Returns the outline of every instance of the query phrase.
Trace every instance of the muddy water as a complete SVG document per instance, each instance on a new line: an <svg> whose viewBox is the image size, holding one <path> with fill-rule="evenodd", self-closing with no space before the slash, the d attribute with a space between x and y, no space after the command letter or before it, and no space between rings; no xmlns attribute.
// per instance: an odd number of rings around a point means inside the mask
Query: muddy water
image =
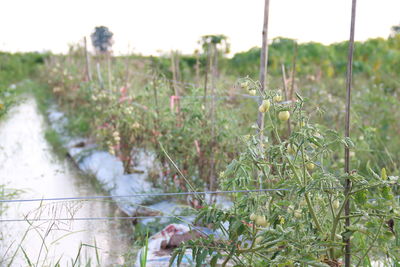
<svg viewBox="0 0 400 267"><path fill-rule="evenodd" d="M98 262L103 266L122 264L124 260L123 255L129 251L131 241L128 234L132 232L129 221L54 221L18 222L0 222L0 266L7 266L12 261L11 266L28 266L28 258L32 264L40 266L54 266L60 258L60 266L72 266L72 262L78 258L76 266L84 266L90 259L94 267ZM46 124L41 114L38 113L36 103L33 98L30 97L14 108L6 119L0 123L0 184L5 184L7 188L23 190L17 198L23 199L98 195L102 193L95 189L87 179L80 174L73 164L66 159L62 160L53 154L50 146L45 139ZM6 209L2 206L1 219L22 219L26 216L30 218L58 218L99 217L120 216L115 204L105 201L78 201L60 202L38 202L10 203ZM96 243L98 249L92 248Z"/></svg>

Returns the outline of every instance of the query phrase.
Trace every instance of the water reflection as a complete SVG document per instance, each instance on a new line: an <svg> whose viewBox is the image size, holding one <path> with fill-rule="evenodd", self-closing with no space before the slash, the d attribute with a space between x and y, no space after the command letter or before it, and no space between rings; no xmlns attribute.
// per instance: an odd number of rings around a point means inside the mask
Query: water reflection
<svg viewBox="0 0 400 267"><path fill-rule="evenodd" d="M27 266L27 258L34 264L52 266L59 261L61 266L72 266L76 259L76 266L84 265L89 259L95 266L98 260L101 266L122 264L124 260L122 255L129 251L131 226L129 221L45 221L26 222L0 222L0 266L7 266L13 259L12 266ZM46 125L42 117L38 112L35 100L29 97L25 101L13 109L8 117L0 123L0 184L4 184L9 188L24 190L17 198L38 198L98 195L99 193L84 177L80 176L78 172L68 160L60 160L51 152L51 148L44 138L44 134ZM115 205L107 201L61 202L29 202L9 204L7 209L1 214L2 219L17 218L56 218L120 216ZM93 249L95 243L99 249Z"/></svg>

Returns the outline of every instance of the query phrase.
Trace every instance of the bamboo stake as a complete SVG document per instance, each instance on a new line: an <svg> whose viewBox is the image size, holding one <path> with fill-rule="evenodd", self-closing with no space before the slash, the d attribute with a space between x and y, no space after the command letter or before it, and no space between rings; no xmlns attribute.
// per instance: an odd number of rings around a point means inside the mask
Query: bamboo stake
<svg viewBox="0 0 400 267"><path fill-rule="evenodd" d="M208 109L207 97L208 91L208 76L211 68L212 60L210 49L211 49L210 44L205 44L206 62L205 66L204 87L204 100L203 98L204 104L204 117L203 126L205 130L205 133L208 134L208 127L209 125L208 120L209 116ZM205 180L207 181L210 188L213 187L212 183L211 174L211 172L209 177L205 176ZM209 150L211 155L213 154L212 142L210 142L206 145L208 145L207 150ZM211 161L213 160L211 158L210 160L210 165L212 165Z"/></svg>
<svg viewBox="0 0 400 267"><path fill-rule="evenodd" d="M111 52L109 52L111 51L107 52L107 65L108 77L108 81L109 91L112 91L112 82L111 65Z"/></svg>
<svg viewBox="0 0 400 267"><path fill-rule="evenodd" d="M173 51L171 51L171 68L173 76L173 82L172 80L174 91L174 93L177 98L176 99L177 109L178 117L178 121L180 121L180 101L179 96L180 98L180 92L179 87L177 82L178 76L179 75L177 71L178 68L180 68L176 66L178 62L178 61L176 58L177 56L175 52Z"/></svg>
<svg viewBox="0 0 400 267"><path fill-rule="evenodd" d="M104 84L103 79L101 73L100 67L100 63L98 61L96 65L97 71L97 73L100 85L103 90L104 88Z"/></svg>
<svg viewBox="0 0 400 267"><path fill-rule="evenodd" d="M268 28L269 6L269 0L265 0L264 15L264 19L262 35L262 48L260 57L260 75L259 73L260 80L260 84L261 88L260 89L262 94L264 93L266 86L267 67L268 57ZM264 115L262 112L258 112L257 122L259 134L260 134L260 140L263 135L264 121ZM262 98L259 99L259 104L261 104L262 100Z"/></svg>
<svg viewBox="0 0 400 267"><path fill-rule="evenodd" d="M158 97L157 88L157 82L156 75L153 75L153 81L152 85L154 100L155 107L157 116L154 117L155 127L156 127L156 131L160 131L160 122L159 124L160 117L160 113ZM157 145L158 145L157 141L156 144Z"/></svg>
<svg viewBox="0 0 400 267"><path fill-rule="evenodd" d="M293 62L292 65L291 83L290 96L289 94L290 100L295 100L293 99L295 83L296 69L297 58L298 50L298 45L296 41L294 48Z"/></svg>
<svg viewBox="0 0 400 267"><path fill-rule="evenodd" d="M196 50L195 53L196 60L195 69L195 83L198 88L200 84L200 64L199 55L199 51Z"/></svg>
<svg viewBox="0 0 400 267"><path fill-rule="evenodd" d="M353 58L354 48L355 21L356 13L356 0L352 0L351 24L350 29L350 35L348 51L347 73L346 78L346 106L345 129L345 137L348 138L350 137L350 117L351 99L352 77ZM351 243L350 238L346 237L343 241L346 243L345 248L345 267L351 267ZM350 158L349 147L345 145L345 164L344 170L347 175L351 174L350 173ZM350 226L350 202L348 199L345 204L344 210L346 219L345 220L345 226L348 227ZM349 194L351 187L351 182L349 178L346 178L345 185L345 195Z"/></svg>
<svg viewBox="0 0 400 267"><path fill-rule="evenodd" d="M211 47L211 57L213 57L213 62L211 72L212 76L211 77L211 106L210 110L211 124L211 144L210 151L211 155L210 162L210 190L212 191L216 189L215 165L215 153L214 148L216 144L215 135L215 105L216 107L215 98L215 82L217 75L217 62L218 56L216 44L212 44ZM211 201L213 201L213 198L211 197Z"/></svg>
<svg viewBox="0 0 400 267"><path fill-rule="evenodd" d="M176 79L178 83L182 81L181 76L179 63L180 63L179 53L178 50L175 54L174 60L175 58L174 68L175 66ZM182 89L184 89L183 87Z"/></svg>
<svg viewBox="0 0 400 267"><path fill-rule="evenodd" d="M205 69L205 73L204 90L204 107L206 111L207 109L207 99L208 81L208 76L211 66L210 50L209 46L208 49L206 51L207 57Z"/></svg>
<svg viewBox="0 0 400 267"><path fill-rule="evenodd" d="M89 56L87 48L87 39L85 35L84 40L84 47L86 68L86 73L87 79L90 83L92 80L92 76L90 67L90 63Z"/></svg>
<svg viewBox="0 0 400 267"><path fill-rule="evenodd" d="M126 57L125 64L126 71L125 78L125 87L128 88L129 86L129 81L131 76L130 67L129 69L130 64L129 59L129 53Z"/></svg>

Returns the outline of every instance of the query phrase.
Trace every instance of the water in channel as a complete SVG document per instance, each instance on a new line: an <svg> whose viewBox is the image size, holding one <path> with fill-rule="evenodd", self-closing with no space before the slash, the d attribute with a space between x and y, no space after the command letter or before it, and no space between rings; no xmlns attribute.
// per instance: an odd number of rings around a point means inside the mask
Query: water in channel
<svg viewBox="0 0 400 267"><path fill-rule="evenodd" d="M131 223L127 220L97 221L99 220L59 221L55 220L30 222L27 220L19 222L0 222L0 266L53 266L58 262L63 266L83 266L90 261L92 266L108 266L124 263L124 254L129 253L131 248ZM86 196L105 194L100 192L89 182L89 178L83 176L68 159L61 159L54 154L50 144L45 140L46 121L38 111L36 102L32 97L28 97L12 109L6 118L0 122L0 185L4 184L7 189L19 190L17 199ZM44 202L0 203L1 220L32 218L72 218L121 216L116 206L108 201L59 201L55 202Z"/></svg>

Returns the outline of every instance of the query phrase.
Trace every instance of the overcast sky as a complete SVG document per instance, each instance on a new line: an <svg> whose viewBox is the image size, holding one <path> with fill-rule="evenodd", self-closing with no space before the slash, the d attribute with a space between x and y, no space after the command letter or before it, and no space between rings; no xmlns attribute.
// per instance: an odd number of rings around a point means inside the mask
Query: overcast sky
<svg viewBox="0 0 400 267"><path fill-rule="evenodd" d="M69 44L79 42L84 35L89 36L95 26L102 25L108 26L114 34L114 52L125 53L129 49L139 53L156 55L160 51L167 51L177 49L185 53L190 53L197 48L199 37L206 34L226 34L230 39L232 52L244 51L261 43L261 34L264 0L115 0L111 1L101 0L0 0L0 50L13 51L37 51L50 50L56 52L66 52ZM269 39L280 36L298 39L300 42L315 41L327 44L348 39L349 31L351 0L270 0L270 16ZM390 33L390 26L400 23L400 0L358 0L358 5L356 29L356 40L364 40L374 37L387 37Z"/></svg>

